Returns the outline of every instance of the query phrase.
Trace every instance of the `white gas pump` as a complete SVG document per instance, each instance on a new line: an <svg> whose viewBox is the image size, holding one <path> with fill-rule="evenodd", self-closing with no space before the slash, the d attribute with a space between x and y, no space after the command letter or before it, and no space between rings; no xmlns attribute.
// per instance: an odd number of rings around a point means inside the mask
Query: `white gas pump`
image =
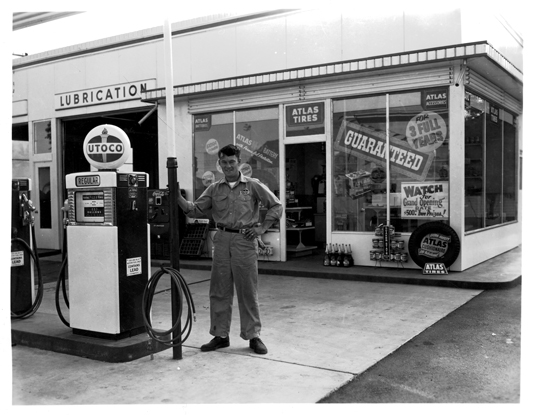
<svg viewBox="0 0 534 415"><path fill-rule="evenodd" d="M129 159L131 151L129 138L123 130L115 126L106 124L95 127L87 135L84 142L84 153L86 158L98 171L68 174L66 178L69 210L67 232L70 326L75 334L114 339L118 339L135 335L145 331L142 306L143 292L149 278L150 266L150 230L147 220L147 202L148 174L139 172L122 172L117 170Z"/></svg>

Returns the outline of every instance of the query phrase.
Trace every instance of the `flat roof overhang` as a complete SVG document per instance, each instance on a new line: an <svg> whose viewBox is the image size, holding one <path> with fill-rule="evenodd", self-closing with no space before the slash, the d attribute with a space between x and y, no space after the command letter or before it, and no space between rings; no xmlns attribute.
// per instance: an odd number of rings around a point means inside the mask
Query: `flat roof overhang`
<svg viewBox="0 0 534 415"><path fill-rule="evenodd" d="M413 70L414 67L428 66L446 62L462 60L467 66L505 91L516 100L523 102L523 73L485 41L471 43L372 57L355 60L316 65L272 72L255 74L182 85L177 85L173 87L175 99L198 96L220 95L228 93L234 93L240 90L255 91L316 82L322 79L340 79L362 75L371 72L388 72ZM142 102L158 102L165 99L165 88L156 88L142 93Z"/></svg>

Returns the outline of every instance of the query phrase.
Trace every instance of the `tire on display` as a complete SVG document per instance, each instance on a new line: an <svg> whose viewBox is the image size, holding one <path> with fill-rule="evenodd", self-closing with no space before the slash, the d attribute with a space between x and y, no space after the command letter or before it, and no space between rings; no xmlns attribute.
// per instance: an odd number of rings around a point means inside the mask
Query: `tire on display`
<svg viewBox="0 0 534 415"><path fill-rule="evenodd" d="M408 250L413 261L422 268L428 263L442 263L448 268L455 262L459 255L460 251L460 240L457 234L452 227L442 222L428 222L419 226L411 235L408 244Z"/></svg>

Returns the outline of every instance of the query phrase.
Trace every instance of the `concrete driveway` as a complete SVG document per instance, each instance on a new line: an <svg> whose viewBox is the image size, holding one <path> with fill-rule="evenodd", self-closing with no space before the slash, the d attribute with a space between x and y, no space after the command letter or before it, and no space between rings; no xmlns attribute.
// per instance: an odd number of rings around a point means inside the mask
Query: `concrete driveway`
<svg viewBox="0 0 534 415"><path fill-rule="evenodd" d="M13 380L13 405L133 404L258 403L315 403L388 355L433 324L479 294L480 290L384 283L347 281L260 274L260 301L263 323L262 338L269 350L268 355L256 355L248 347L248 342L239 338L238 309L235 305L230 347L207 353L200 352L200 346L209 340L209 272L202 270L182 270L194 298L197 314L192 334L183 347L183 360L173 360L171 349L127 363L109 363L21 346L12 347ZM153 308L153 326L168 329L170 325L170 292L165 290L155 296ZM56 315L54 300L54 284L47 284L43 304L37 313ZM163 290L170 284L162 280L157 290Z"/></svg>

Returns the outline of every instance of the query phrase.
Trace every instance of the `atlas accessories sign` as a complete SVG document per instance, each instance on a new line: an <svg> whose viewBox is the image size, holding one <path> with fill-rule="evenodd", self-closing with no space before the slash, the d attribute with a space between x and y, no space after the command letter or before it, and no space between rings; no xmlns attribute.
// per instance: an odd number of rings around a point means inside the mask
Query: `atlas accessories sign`
<svg viewBox="0 0 534 415"><path fill-rule="evenodd" d="M131 150L129 138L123 130L116 126L105 124L93 128L87 135L84 141L83 148L85 157L90 164L100 170L105 169L114 170L121 166L127 161L130 156Z"/></svg>
<svg viewBox="0 0 534 415"><path fill-rule="evenodd" d="M212 121L211 114L207 114L209 115L196 115L194 118L194 132L207 131L211 130L211 123Z"/></svg>
<svg viewBox="0 0 534 415"><path fill-rule="evenodd" d="M361 124L354 123L344 120L334 143L334 150L341 151L350 155L357 156L369 161L374 162L382 166L386 166L386 154L387 150L386 141L386 133ZM404 140L402 135L397 134L390 136L389 157L391 170L405 175L419 181L424 181L434 158L434 152L426 153L413 148Z"/></svg>
<svg viewBox="0 0 534 415"><path fill-rule="evenodd" d="M433 110L442 110L448 108L448 87L443 88L437 88L426 90L421 93L421 103L423 108L428 111Z"/></svg>

